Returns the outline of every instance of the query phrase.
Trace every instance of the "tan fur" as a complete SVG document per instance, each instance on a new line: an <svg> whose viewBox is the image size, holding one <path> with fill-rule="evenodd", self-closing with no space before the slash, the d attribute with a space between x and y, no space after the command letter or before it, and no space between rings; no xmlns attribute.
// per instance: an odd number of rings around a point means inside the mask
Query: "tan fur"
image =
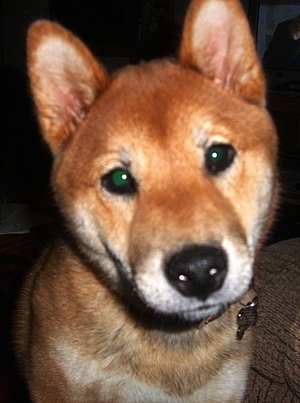
<svg viewBox="0 0 300 403"><path fill-rule="evenodd" d="M194 0L189 8L177 61L161 60L127 67L111 77L78 39L59 25L46 21L38 21L30 28L28 36L28 67L32 90L43 135L54 156L52 184L56 199L70 230L70 239L59 240L45 251L25 282L15 321L16 353L34 402L239 402L243 396L251 354L252 337L250 329L239 342L236 338L236 317L243 304L251 301L254 292L248 291L253 274L252 268L259 248L272 220L277 196L276 173L276 137L273 125L265 108L265 84L246 20L238 0ZM204 298L182 294L166 277L167 260L188 245L213 245L225 251L229 266L222 286ZM225 169L213 175L206 167L207 149L216 144L229 144L235 149L234 161ZM103 178L117 168L127 169L135 179L137 189L129 195L116 194L104 185ZM219 315L206 325L205 319Z"/></svg>

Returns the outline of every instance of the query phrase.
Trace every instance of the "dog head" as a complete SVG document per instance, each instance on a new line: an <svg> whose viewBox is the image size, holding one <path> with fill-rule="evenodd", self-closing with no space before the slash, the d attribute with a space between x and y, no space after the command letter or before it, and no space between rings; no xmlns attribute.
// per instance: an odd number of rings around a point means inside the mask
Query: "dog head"
<svg viewBox="0 0 300 403"><path fill-rule="evenodd" d="M186 19L177 60L160 60L127 67L112 75L96 60L78 38L57 24L45 21L35 22L28 32L28 63L31 85L43 134L54 156L52 183L57 202L83 250L109 286L120 294L134 293L146 306L159 313L197 321L216 314L226 306L238 300L248 290L252 277L252 266L257 247L270 223L276 194L275 175L276 136L273 125L265 108L265 84L248 25L238 0L196 0L191 3Z"/></svg>

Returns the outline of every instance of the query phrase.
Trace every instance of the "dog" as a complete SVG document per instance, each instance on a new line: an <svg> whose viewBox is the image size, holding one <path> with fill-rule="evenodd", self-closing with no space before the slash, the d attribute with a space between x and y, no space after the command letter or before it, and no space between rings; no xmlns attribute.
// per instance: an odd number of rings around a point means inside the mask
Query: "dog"
<svg viewBox="0 0 300 403"><path fill-rule="evenodd" d="M14 329L16 356L34 402L237 402L243 400L252 351L252 327L239 329L237 318L243 308L252 304L255 293L252 288L253 266L274 217L277 203L277 138L273 123L266 109L265 80L246 17L238 0L193 0L188 8L177 56L125 67L110 74L78 38L59 24L45 20L34 21L29 29L27 47L30 84L43 137L53 156L52 185L55 200L66 223L66 234L46 249L26 278L17 307Z"/></svg>

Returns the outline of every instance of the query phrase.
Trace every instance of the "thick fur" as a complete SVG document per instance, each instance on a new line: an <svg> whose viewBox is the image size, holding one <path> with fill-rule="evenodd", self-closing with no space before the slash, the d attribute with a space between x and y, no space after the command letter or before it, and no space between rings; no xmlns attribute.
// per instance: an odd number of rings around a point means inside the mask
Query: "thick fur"
<svg viewBox="0 0 300 403"><path fill-rule="evenodd" d="M78 39L59 25L46 21L37 21L31 26L28 36L28 68L32 90L43 135L53 154L52 184L55 197L70 231L70 239L59 240L45 252L25 282L15 321L16 353L34 402L237 402L242 400L251 356L252 334L248 330L241 341L236 339L236 317L243 304L252 300L252 291L248 292L253 275L253 263L273 216L277 197L276 172L277 139L272 122L265 108L265 83L248 25L238 0L194 0L189 7L177 60L154 61L124 68L112 77ZM221 285L199 296L181 290L191 279L178 276L178 284L173 284L165 273L172 257L195 245L222 249L226 257L226 275ZM212 173L207 164L207 153L213 145L225 145L234 150L234 158L224 167ZM112 184L110 174L121 167L134 179L129 191L118 193Z"/></svg>

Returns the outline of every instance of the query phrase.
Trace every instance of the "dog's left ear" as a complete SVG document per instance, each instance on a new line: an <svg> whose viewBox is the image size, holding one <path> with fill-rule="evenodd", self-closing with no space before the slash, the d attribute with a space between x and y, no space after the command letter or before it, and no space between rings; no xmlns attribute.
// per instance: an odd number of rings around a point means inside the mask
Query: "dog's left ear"
<svg viewBox="0 0 300 403"><path fill-rule="evenodd" d="M192 0L186 17L179 55L179 60L185 65L189 66L218 83L221 87L234 93L250 102L260 105L265 105L265 82L260 62L257 56L254 43L247 19L239 0Z"/></svg>

